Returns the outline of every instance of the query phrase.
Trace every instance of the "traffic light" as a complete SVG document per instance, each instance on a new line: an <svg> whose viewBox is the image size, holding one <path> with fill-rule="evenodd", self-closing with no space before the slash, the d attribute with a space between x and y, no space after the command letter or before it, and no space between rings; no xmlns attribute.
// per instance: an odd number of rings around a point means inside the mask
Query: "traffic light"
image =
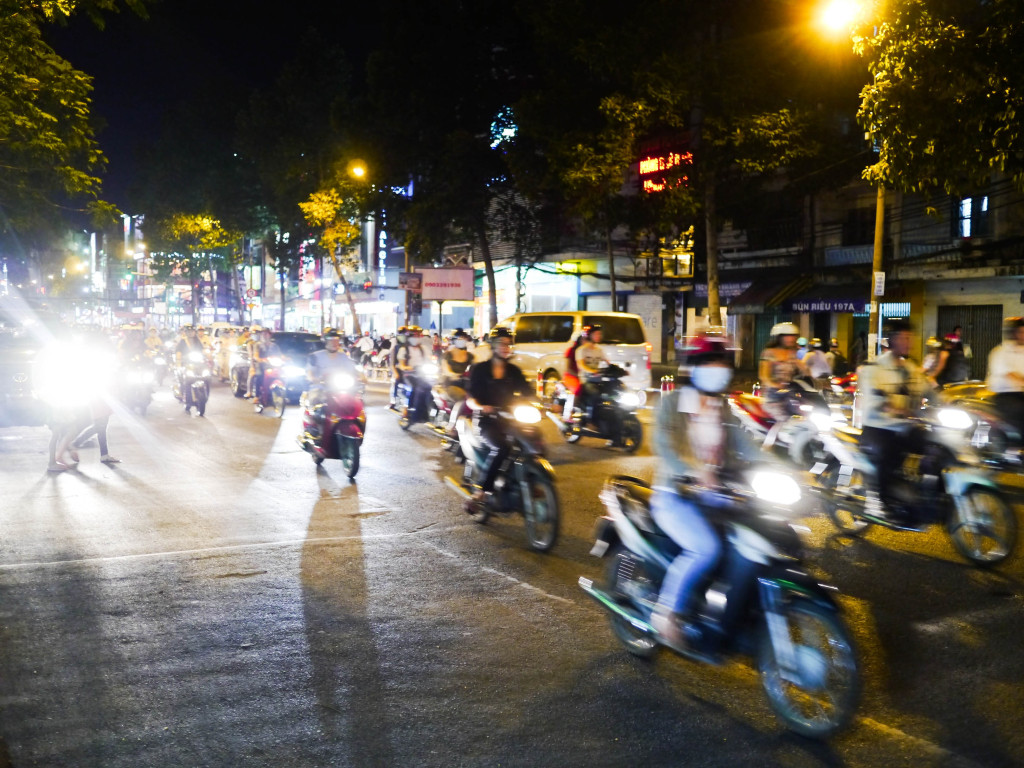
<svg viewBox="0 0 1024 768"><path fill-rule="evenodd" d="M363 289L365 293L371 293L373 286L371 280L367 279L363 284Z"/></svg>

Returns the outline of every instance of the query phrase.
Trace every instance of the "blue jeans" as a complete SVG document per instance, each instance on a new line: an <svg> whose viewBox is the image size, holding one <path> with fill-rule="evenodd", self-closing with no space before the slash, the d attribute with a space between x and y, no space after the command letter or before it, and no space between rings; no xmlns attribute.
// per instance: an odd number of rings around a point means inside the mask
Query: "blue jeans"
<svg viewBox="0 0 1024 768"><path fill-rule="evenodd" d="M680 614L691 607L691 593L700 581L718 562L723 547L718 534L695 503L669 491L658 489L651 497L651 515L661 529L684 549L669 566L659 594L659 606Z"/></svg>

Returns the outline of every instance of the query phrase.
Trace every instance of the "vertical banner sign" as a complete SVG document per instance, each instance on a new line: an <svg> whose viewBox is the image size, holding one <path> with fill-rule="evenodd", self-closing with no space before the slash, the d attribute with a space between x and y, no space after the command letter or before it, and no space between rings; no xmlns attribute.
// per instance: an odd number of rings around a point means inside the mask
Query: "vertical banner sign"
<svg viewBox="0 0 1024 768"><path fill-rule="evenodd" d="M885 273L880 271L873 273L874 285L873 295L877 297L885 296Z"/></svg>

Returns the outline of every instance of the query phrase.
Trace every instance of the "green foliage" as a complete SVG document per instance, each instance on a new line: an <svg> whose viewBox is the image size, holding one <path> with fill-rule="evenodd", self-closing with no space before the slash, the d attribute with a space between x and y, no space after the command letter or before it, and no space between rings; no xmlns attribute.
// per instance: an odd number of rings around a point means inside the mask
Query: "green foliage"
<svg viewBox="0 0 1024 768"><path fill-rule="evenodd" d="M864 172L867 180L907 191L959 193L987 182L994 173L1006 174L1024 189L1024 139L1019 118L1024 111L1024 4L1019 0L993 0L981 4L972 0L945 0L925 3L920 0L899 0L885 5L885 14L874 35L872 29L861 29L856 48L869 60L873 81L863 89L859 120L879 148L878 160Z"/></svg>

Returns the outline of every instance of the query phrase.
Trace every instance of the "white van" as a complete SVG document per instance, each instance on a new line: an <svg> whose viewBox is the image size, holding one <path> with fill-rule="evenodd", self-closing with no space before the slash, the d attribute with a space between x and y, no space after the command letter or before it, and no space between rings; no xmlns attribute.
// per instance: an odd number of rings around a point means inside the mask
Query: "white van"
<svg viewBox="0 0 1024 768"><path fill-rule="evenodd" d="M651 386L650 358L651 349L641 317L634 314L610 312L567 311L521 313L508 318L499 324L512 331L514 338L513 362L519 366L527 377L536 377L538 396L550 397L555 385L563 376L566 370L565 351L585 326L601 325L603 330L602 347L609 361L625 369L627 373L622 382L632 390L642 391Z"/></svg>

